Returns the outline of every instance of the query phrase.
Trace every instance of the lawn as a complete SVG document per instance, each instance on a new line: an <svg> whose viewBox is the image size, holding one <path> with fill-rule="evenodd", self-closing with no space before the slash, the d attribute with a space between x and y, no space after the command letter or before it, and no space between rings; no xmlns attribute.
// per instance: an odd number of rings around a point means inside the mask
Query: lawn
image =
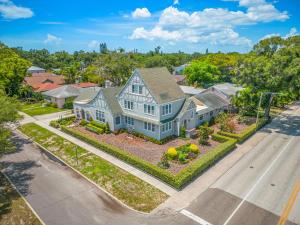
<svg viewBox="0 0 300 225"><path fill-rule="evenodd" d="M24 224L37 225L41 225L41 223L35 215L20 196L11 185L7 179L6 179L2 173L0 173L0 223L1 225Z"/></svg>
<svg viewBox="0 0 300 225"><path fill-rule="evenodd" d="M74 144L44 128L32 123L26 124L20 127L20 131L22 132L46 148L54 154L76 169L123 202L133 208L140 211L149 212L165 201L168 197L167 195L156 188L114 165L99 157ZM75 149L77 149L78 158L79 158L77 166Z"/></svg>
<svg viewBox="0 0 300 225"><path fill-rule="evenodd" d="M21 111L31 116L34 116L47 114L59 112L63 111L66 109L61 109L49 106L44 106L43 103L30 103L32 104L26 103L22 103L21 106Z"/></svg>

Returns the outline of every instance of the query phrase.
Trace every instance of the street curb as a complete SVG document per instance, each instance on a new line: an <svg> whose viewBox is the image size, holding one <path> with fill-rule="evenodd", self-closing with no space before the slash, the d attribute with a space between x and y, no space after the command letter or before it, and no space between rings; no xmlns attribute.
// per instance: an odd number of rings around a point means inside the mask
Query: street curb
<svg viewBox="0 0 300 225"><path fill-rule="evenodd" d="M26 199L19 191L10 179L4 172L2 169L1 172L4 176L9 182L14 189L20 196L23 199L26 204L36 217L41 223L42 225L46 225L42 219L41 219L37 213L32 207Z"/></svg>
<svg viewBox="0 0 300 225"><path fill-rule="evenodd" d="M117 198L106 190L104 189L96 183L89 178L84 175L76 169L57 156L41 145L33 140L25 134L20 131L17 128L15 131L24 136L28 139L33 143L37 145L40 149L48 153L55 158L78 174L84 178L99 189L104 192L112 198L118 202L122 205L129 209L141 214L148 215L152 212L147 213L148 212L142 212L135 209L129 206ZM98 155L97 157L99 157Z"/></svg>

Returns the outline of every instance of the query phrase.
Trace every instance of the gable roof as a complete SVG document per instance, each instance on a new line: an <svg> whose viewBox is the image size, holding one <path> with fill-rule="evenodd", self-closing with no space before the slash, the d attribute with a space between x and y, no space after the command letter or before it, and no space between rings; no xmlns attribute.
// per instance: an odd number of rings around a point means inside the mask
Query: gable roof
<svg viewBox="0 0 300 225"><path fill-rule="evenodd" d="M62 98L75 97L79 96L80 92L80 88L75 87L72 85L64 85L58 88L48 91L41 93L46 96L57 98Z"/></svg>
<svg viewBox="0 0 300 225"><path fill-rule="evenodd" d="M215 109L221 108L227 106L228 106L228 102L223 99L215 94L211 92L204 92L197 95L193 96L205 105L208 107L202 110L201 109L201 113L204 113L209 112Z"/></svg>
<svg viewBox="0 0 300 225"><path fill-rule="evenodd" d="M74 84L74 86L82 88L96 87L99 85L94 83L88 82L80 82L82 83L78 83Z"/></svg>
<svg viewBox="0 0 300 225"><path fill-rule="evenodd" d="M104 97L109 108L110 108L111 112L113 115L120 114L123 112L118 101L116 95L120 92L123 87L110 87L106 88L103 88L102 91Z"/></svg>
<svg viewBox="0 0 300 225"><path fill-rule="evenodd" d="M191 86L187 86L181 85L179 86L184 93L188 95L195 95L199 94L205 90L206 89L196 88Z"/></svg>
<svg viewBox="0 0 300 225"><path fill-rule="evenodd" d="M89 87L91 88L86 88L82 89L79 95L74 101L74 103L81 104L86 104L93 100L97 95L101 89L100 87Z"/></svg>
<svg viewBox="0 0 300 225"><path fill-rule="evenodd" d="M54 89L59 87L60 86L59 84L51 83L43 83L41 84L40 84L38 88L34 91L38 92L42 92Z"/></svg>
<svg viewBox="0 0 300 225"><path fill-rule="evenodd" d="M27 71L31 72L38 71L45 71L45 69L35 66L30 66L32 67L29 67Z"/></svg>
<svg viewBox="0 0 300 225"><path fill-rule="evenodd" d="M39 86L43 83L48 80L49 81L53 81L51 82L58 85L63 84L64 84L64 80L63 76L53 74L49 73L35 73L37 74L32 74L32 76L28 76L24 78L25 83L27 83L27 84L35 89L39 88Z"/></svg>
<svg viewBox="0 0 300 225"><path fill-rule="evenodd" d="M220 83L222 84L217 84L211 87L215 89L216 89L225 94L228 96L232 96L236 95L237 92L242 90L243 88L243 87L235 85L236 84L228 83Z"/></svg>
<svg viewBox="0 0 300 225"><path fill-rule="evenodd" d="M161 104L180 99L184 98L184 94L183 92L179 87L172 76L169 72L166 67L163 67L159 68L146 68L136 69L135 72L137 72L143 80L145 84L154 98L158 104Z"/></svg>

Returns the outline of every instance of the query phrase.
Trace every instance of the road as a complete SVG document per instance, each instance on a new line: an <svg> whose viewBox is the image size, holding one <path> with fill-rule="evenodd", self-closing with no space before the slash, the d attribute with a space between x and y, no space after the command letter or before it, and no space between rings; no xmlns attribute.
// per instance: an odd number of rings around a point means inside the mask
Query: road
<svg viewBox="0 0 300 225"><path fill-rule="evenodd" d="M2 158L1 162L5 172L47 225L75 225L114 224L133 225L137 224L192 225L200 224L225 225L276 225L288 202L290 207L285 212L289 219L284 225L295 225L300 223L300 197L295 198L293 191L297 181L300 177L300 109L298 108L282 116L274 121L260 132L268 132L267 137L263 140L224 174L209 188L200 195L186 208L177 212L167 212L163 215L157 214L143 214L131 210L117 202L54 158L46 154L31 142L16 134L14 139L18 146L17 151Z"/></svg>
<svg viewBox="0 0 300 225"><path fill-rule="evenodd" d="M300 177L300 108L294 110L278 118L260 132L269 132L270 134L221 177L208 189L197 198L186 210L196 216L212 224L217 225L270 225L277 224L286 204L287 204ZM293 208L291 207L286 225L291 224L300 224L300 196L294 200Z"/></svg>

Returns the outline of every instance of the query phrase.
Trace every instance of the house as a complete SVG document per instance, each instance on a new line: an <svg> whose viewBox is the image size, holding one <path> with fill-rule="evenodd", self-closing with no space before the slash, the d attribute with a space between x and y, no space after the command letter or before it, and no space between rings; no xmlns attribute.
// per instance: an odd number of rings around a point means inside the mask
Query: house
<svg viewBox="0 0 300 225"><path fill-rule="evenodd" d="M27 69L27 73L33 74L34 73L44 73L47 71L45 69L35 66L31 66L31 67Z"/></svg>
<svg viewBox="0 0 300 225"><path fill-rule="evenodd" d="M63 85L63 86L56 88L55 89L43 92L42 94L45 98L47 100L50 102L57 104L58 109L59 108L63 108L64 105L67 101L69 99L71 100L76 97L79 96L80 92L80 88L76 87L72 85Z"/></svg>
<svg viewBox="0 0 300 225"><path fill-rule="evenodd" d="M203 92L204 90L205 92L205 89L197 88L191 86L187 86L181 85L179 86L184 93L188 96L198 95L199 94Z"/></svg>
<svg viewBox="0 0 300 225"><path fill-rule="evenodd" d="M185 64L175 67L173 67L173 75L182 75L184 70L188 65L189 64Z"/></svg>
<svg viewBox="0 0 300 225"><path fill-rule="evenodd" d="M41 91L47 91L57 87L65 83L64 78L64 77L60 75L56 75L51 73L44 73L40 72L42 73L34 73L30 76L25 77L24 79L24 83L32 87L34 91L40 92ZM50 85L45 85L47 84L52 84Z"/></svg>
<svg viewBox="0 0 300 225"><path fill-rule="evenodd" d="M220 83L222 84L218 84L214 85L206 90L206 92L212 92L225 100L229 103L230 103L231 98L236 95L239 91L243 90L243 87L235 85L236 84L228 83Z"/></svg>
<svg viewBox="0 0 300 225"><path fill-rule="evenodd" d="M186 77L183 75L174 75L173 77L176 82L178 85L182 85L186 84Z"/></svg>
<svg viewBox="0 0 300 225"><path fill-rule="evenodd" d="M213 93L195 95L187 98L182 90L176 83L172 76L166 68L145 68L141 69L136 69L123 87L115 87L101 88L87 91L85 90L73 101L73 108L78 119L94 120L100 122L109 124L111 131L115 132L121 129L137 132L150 137L160 140L172 136L179 136L181 127L185 127L188 131L193 129L202 122L211 118L224 109L228 103ZM199 120L202 114L204 119ZM208 116L204 118L208 112Z"/></svg>
<svg viewBox="0 0 300 225"><path fill-rule="evenodd" d="M88 93L91 90L98 90L97 84L87 82L83 83L71 84L66 85L62 85L48 91L43 92L42 94L45 98L47 100L53 103L56 103L58 108L63 108L65 103L69 100L72 100L80 95L86 89Z"/></svg>

